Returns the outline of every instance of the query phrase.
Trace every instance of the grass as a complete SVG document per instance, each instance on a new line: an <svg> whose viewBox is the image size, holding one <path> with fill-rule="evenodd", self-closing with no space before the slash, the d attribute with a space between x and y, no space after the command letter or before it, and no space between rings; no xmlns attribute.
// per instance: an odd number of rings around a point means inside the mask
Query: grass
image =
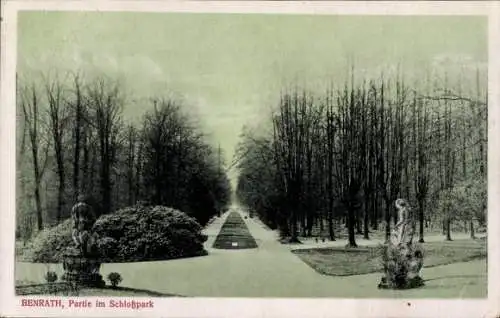
<svg viewBox="0 0 500 318"><path fill-rule="evenodd" d="M134 297L181 297L180 295L168 294L142 289L138 289L125 287L112 287L108 286L101 288L96 288L86 287L74 289L68 283L54 283L50 284L46 283L44 284L16 285L16 295L43 295L66 296L111 296Z"/></svg>
<svg viewBox="0 0 500 318"><path fill-rule="evenodd" d="M110 287L104 288L91 288L83 289L79 291L79 296L118 296L129 297L133 296L138 297L185 297L179 295L162 293L148 290L123 287L118 287L114 288Z"/></svg>
<svg viewBox="0 0 500 318"><path fill-rule="evenodd" d="M227 218L214 242L213 247L220 249L241 249L256 248L258 247L256 241L250 233L245 223L239 214L233 211Z"/></svg>
<svg viewBox="0 0 500 318"><path fill-rule="evenodd" d="M292 251L295 254L303 261L316 271L324 275L337 276L345 276L366 274L378 272L382 270L381 263L381 259L379 247L361 247L357 248L317 248L296 250ZM486 258L487 254L486 244L484 240L460 240L460 241L424 243L424 267L431 267Z"/></svg>

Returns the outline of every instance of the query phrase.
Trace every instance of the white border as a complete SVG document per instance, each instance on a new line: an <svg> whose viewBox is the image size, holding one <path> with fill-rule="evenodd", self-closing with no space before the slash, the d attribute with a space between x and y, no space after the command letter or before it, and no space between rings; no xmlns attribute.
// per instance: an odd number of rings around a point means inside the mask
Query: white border
<svg viewBox="0 0 500 318"><path fill-rule="evenodd" d="M359 1L345 2L239 2L121 1L7 1L2 2L1 57L0 152L0 197L2 217L0 223L0 250L3 261L0 265L0 316L32 316L59 317L64 316L87 317L149 317L153 316L172 317L405 317L495 317L500 315L499 263L500 259L498 240L500 236L500 215L494 207L499 206L500 190L498 183L500 171L496 168L499 162L500 139L492 138L498 129L500 92L500 4L494 1L486 2L363 2ZM126 11L252 13L309 14L418 15L489 15L489 116L488 173L489 177L488 256L488 300L412 300L408 299L388 300L368 299L364 300L346 299L260 299L214 298L158 299L154 310L149 311L115 310L109 308L101 309L92 308L84 311L56 310L38 308L34 310L18 306L19 302L14 295L14 259L15 183L15 101L15 74L17 39L17 15L18 10Z"/></svg>

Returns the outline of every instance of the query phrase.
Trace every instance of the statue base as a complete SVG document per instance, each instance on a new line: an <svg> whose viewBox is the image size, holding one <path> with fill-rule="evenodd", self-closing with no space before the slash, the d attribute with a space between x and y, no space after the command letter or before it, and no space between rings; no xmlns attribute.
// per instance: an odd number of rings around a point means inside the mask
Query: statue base
<svg viewBox="0 0 500 318"><path fill-rule="evenodd" d="M389 284L386 277L382 277L381 281L378 286L379 289L406 289L417 288L421 287L425 285L424 280L419 276L415 276L417 277L410 278L405 281L401 284Z"/></svg>
<svg viewBox="0 0 500 318"><path fill-rule="evenodd" d="M423 252L420 246L416 244L408 244L396 245L389 243L388 245L384 246L382 260L383 260L384 274L378 286L379 289L403 289L416 288L424 286L424 281L419 274L423 265Z"/></svg>
<svg viewBox="0 0 500 318"><path fill-rule="evenodd" d="M64 272L62 279L70 283L75 283L80 286L97 287L105 287L105 282L99 272L101 264L100 260L96 257L85 256L78 248L68 248L63 257L63 264Z"/></svg>

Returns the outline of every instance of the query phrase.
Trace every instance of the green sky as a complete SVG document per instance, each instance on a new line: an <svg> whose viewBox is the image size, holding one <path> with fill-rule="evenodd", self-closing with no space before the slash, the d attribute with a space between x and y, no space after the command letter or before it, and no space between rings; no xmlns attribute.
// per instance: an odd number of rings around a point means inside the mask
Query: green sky
<svg viewBox="0 0 500 318"><path fill-rule="evenodd" d="M328 84L330 80L343 79L351 61L359 73L378 74L400 63L405 73L416 77L425 69L438 71L444 68L472 70L477 65L484 67L487 63L487 19L481 17L347 16L312 16L245 14L148 13L45 12L27 12L19 14L18 45L19 54L18 65L21 74L33 71L73 70L80 69L87 73L102 71L123 81L128 95L137 98L174 94L183 97L202 123L205 131L211 134L213 143L220 143L230 161L243 125L256 123L265 116L270 105L274 104L282 87L295 82L314 89ZM142 115L145 110L131 105L126 106L125 115L129 118Z"/></svg>

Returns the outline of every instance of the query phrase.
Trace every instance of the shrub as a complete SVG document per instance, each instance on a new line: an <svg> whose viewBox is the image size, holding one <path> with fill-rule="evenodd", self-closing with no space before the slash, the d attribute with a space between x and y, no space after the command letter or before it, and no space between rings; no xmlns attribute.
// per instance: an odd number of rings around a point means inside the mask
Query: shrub
<svg viewBox="0 0 500 318"><path fill-rule="evenodd" d="M208 236L201 234L202 228L195 220L184 213L177 210L161 206L142 206L139 205L122 209L114 213L101 216L94 225L94 229L98 236L97 246L104 262L120 262L168 259L206 255L203 245ZM61 263L63 253L67 247L72 245L71 233L72 229L72 220L66 220L58 226L48 229L35 236L23 256L23 260L34 262L53 263Z"/></svg>
<svg viewBox="0 0 500 318"><path fill-rule="evenodd" d="M26 261L46 263L57 263L62 261L62 255L67 247L73 244L73 241L71 236L72 228L72 221L69 219L64 221L60 224L54 227L45 229L31 239L24 249L20 260Z"/></svg>
<svg viewBox="0 0 500 318"><path fill-rule="evenodd" d="M56 281L57 281L58 277L56 273L53 271L47 271L45 275L45 279L48 283L52 283Z"/></svg>
<svg viewBox="0 0 500 318"><path fill-rule="evenodd" d="M201 233L202 228L195 220L184 213L173 209L161 206L136 206L123 209L115 213L103 216L96 222L94 229L100 237L107 237L116 241L116 252L112 259L116 261L166 259L193 256L204 255L203 242L208 238ZM110 247L112 241L108 239Z"/></svg>
<svg viewBox="0 0 500 318"><path fill-rule="evenodd" d="M118 242L116 239L109 237L104 237L98 239L97 244L98 250L101 256L105 259L113 259L117 254L119 250Z"/></svg>
<svg viewBox="0 0 500 318"><path fill-rule="evenodd" d="M107 277L111 284L114 288L118 286L121 283L122 279L121 275L120 274L116 272L113 272L109 274L108 277Z"/></svg>

